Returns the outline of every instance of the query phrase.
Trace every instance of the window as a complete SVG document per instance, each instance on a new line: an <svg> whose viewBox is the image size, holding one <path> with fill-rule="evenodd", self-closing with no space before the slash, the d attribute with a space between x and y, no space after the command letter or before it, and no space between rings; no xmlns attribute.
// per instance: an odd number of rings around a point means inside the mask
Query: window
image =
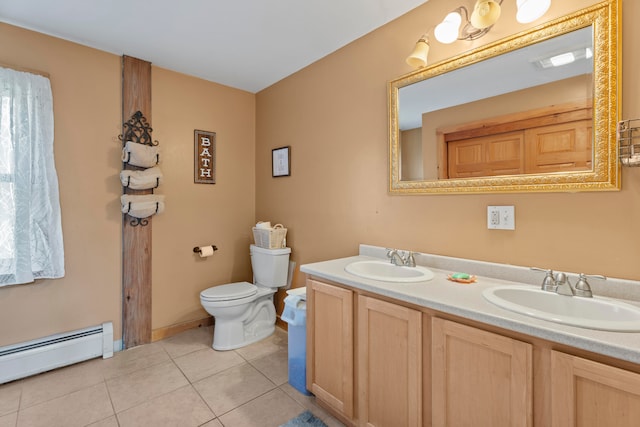
<svg viewBox="0 0 640 427"><path fill-rule="evenodd" d="M57 178L53 154L53 108L50 82L46 77L0 67L0 286L31 282L40 278L58 278L64 275L64 257Z"/></svg>

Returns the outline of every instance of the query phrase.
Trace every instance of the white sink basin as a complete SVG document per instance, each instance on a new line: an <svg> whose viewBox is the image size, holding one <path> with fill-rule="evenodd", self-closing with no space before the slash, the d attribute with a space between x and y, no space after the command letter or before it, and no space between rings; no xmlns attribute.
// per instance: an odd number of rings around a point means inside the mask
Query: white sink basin
<svg viewBox="0 0 640 427"><path fill-rule="evenodd" d="M402 266L397 266L387 261L367 260L369 261L359 261L351 263L345 267L345 271L352 274L363 278L389 282L400 282L405 283L426 281L431 280L434 276L433 272L421 266L412 267Z"/></svg>
<svg viewBox="0 0 640 427"><path fill-rule="evenodd" d="M564 296L532 287L520 286L499 286L483 290L483 295L487 300L502 308L522 314L549 321L591 329L624 332L640 332L640 307L604 297L597 297L589 298Z"/></svg>

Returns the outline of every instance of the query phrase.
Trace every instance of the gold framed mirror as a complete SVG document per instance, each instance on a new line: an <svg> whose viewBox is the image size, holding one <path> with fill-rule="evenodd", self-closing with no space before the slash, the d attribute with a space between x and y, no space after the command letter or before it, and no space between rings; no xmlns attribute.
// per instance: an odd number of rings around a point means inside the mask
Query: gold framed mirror
<svg viewBox="0 0 640 427"><path fill-rule="evenodd" d="M620 100L620 45L619 0L608 0L577 12L399 77L388 84L389 116L389 192L404 194L421 194L603 191L620 189L620 164L617 153L616 131ZM529 68L543 69L550 58L542 52L560 52L569 48L578 52L584 66L568 76L554 69L544 73L559 75L551 78L523 77L521 87L512 77L525 75L505 62L511 57L523 58ZM489 67L495 63L512 74L503 76ZM566 151L570 149L571 153L553 153L553 161L546 155L553 151ZM417 99L428 102L417 107L411 103ZM497 93L490 92L489 86L500 86ZM465 89L463 82L476 84ZM461 92L457 93L451 86L451 81ZM548 93L556 96L548 98L541 96ZM568 132L565 120L572 123ZM565 133L557 137L559 127ZM555 139L545 136L554 133Z"/></svg>

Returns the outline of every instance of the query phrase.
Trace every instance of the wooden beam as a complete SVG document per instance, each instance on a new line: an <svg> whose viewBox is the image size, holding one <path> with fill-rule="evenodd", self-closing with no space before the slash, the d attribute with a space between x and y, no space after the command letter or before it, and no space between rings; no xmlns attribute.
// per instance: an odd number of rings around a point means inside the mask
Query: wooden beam
<svg viewBox="0 0 640 427"><path fill-rule="evenodd" d="M123 215L123 348L128 348L151 342L152 241L152 219L148 217L148 225L143 226L139 225L135 226L131 224L131 217ZM135 112L141 111L151 125L151 63L127 56L123 56L123 78L122 82L123 92L122 123L127 122ZM126 189L126 193L137 194L151 193L151 190L138 191ZM124 167L135 169L128 165Z"/></svg>

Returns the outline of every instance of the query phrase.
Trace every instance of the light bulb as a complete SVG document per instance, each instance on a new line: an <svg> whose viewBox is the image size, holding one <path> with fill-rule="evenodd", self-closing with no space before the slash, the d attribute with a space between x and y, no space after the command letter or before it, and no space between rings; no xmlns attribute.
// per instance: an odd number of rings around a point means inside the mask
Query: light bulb
<svg viewBox="0 0 640 427"><path fill-rule="evenodd" d="M535 21L546 13L550 6L552 0L517 0L517 11L516 18L519 23L529 23Z"/></svg>
<svg viewBox="0 0 640 427"><path fill-rule="evenodd" d="M456 12L450 12L444 19L441 23L436 26L434 30L435 38L440 42L446 44L450 44L457 40L459 32L459 28L461 24L462 20L460 13Z"/></svg>

